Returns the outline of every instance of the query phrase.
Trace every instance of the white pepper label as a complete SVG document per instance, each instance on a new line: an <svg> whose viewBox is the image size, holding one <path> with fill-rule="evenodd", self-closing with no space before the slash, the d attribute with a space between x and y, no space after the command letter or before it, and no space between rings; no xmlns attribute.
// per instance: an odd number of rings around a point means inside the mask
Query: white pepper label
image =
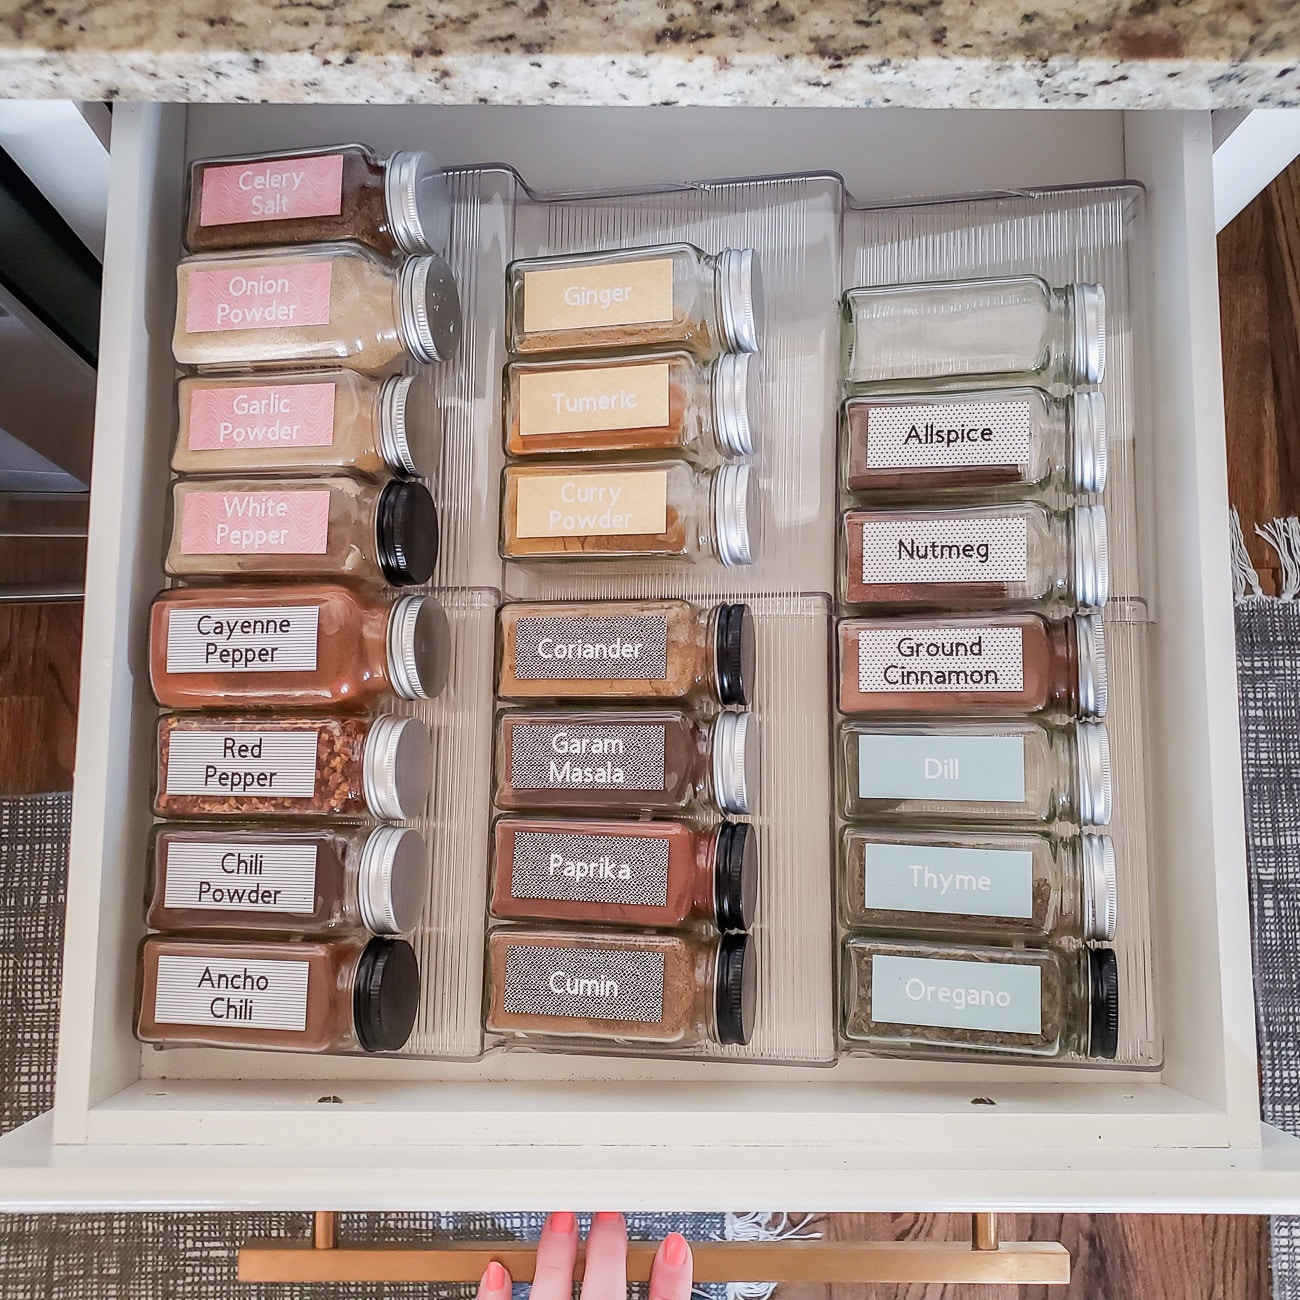
<svg viewBox="0 0 1300 1300"><path fill-rule="evenodd" d="M867 466L873 469L974 465L1023 465L1028 459L1032 431L1030 402L1024 398L953 403L873 404L867 410Z"/></svg>
<svg viewBox="0 0 1300 1300"><path fill-rule="evenodd" d="M251 793L284 798L311 798L315 791L318 737L317 729L257 732L251 731L193 730L174 728L169 735L165 783L166 794L190 795Z"/></svg>
<svg viewBox="0 0 1300 1300"><path fill-rule="evenodd" d="M511 726L510 757L511 785L514 789L625 789L643 791L665 789L665 728L661 725L528 724Z"/></svg>
<svg viewBox="0 0 1300 1300"><path fill-rule="evenodd" d="M668 619L664 615L636 616L533 616L520 618L516 623L514 676L520 680L664 680L667 672Z"/></svg>
<svg viewBox="0 0 1300 1300"><path fill-rule="evenodd" d="M1041 969L1035 964L903 957L878 954L871 957L871 1016L876 1022L1033 1035L1041 1034Z"/></svg>
<svg viewBox="0 0 1300 1300"><path fill-rule="evenodd" d="M914 584L936 582L1024 582L1027 577L1027 522L1024 517L910 518L870 518L861 522L863 583Z"/></svg>
<svg viewBox="0 0 1300 1300"><path fill-rule="evenodd" d="M859 689L861 693L932 692L1022 692L1024 684L1022 629L937 624L924 628L863 628L857 632Z"/></svg>
<svg viewBox="0 0 1300 1300"><path fill-rule="evenodd" d="M877 843L866 844L864 855L864 897L866 907L872 910L986 917L1030 918L1033 914L1033 855L1030 851L965 848L946 846Z"/></svg>
<svg viewBox="0 0 1300 1300"><path fill-rule="evenodd" d="M284 844L216 843L173 841L167 846L164 903L167 908L283 913L294 915L310 914L315 906L317 851L315 844Z"/></svg>
<svg viewBox="0 0 1300 1300"><path fill-rule="evenodd" d="M280 607L192 608L171 607L167 616L167 672L179 674L225 672L305 672L317 669L319 606L284 606Z"/></svg>
<svg viewBox="0 0 1300 1300"><path fill-rule="evenodd" d="M662 1019L665 967L663 952L552 946L513 945L507 948L504 999L505 1012L513 1014L645 1023L656 1023Z"/></svg>
<svg viewBox="0 0 1300 1300"><path fill-rule="evenodd" d="M514 837L514 858L511 870L511 893L514 898L596 902L662 907L667 899L669 844L661 837L521 832Z"/></svg>
<svg viewBox="0 0 1300 1300"><path fill-rule="evenodd" d="M244 1028L302 1032L306 1027L310 965L306 961L225 959L162 954L158 959L155 1019L160 1023L208 1026L227 1025Z"/></svg>

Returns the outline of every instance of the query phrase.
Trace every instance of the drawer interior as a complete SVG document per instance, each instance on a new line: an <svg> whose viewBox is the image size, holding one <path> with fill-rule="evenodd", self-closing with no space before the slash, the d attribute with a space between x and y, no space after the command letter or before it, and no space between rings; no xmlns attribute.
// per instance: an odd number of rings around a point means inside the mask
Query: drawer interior
<svg viewBox="0 0 1300 1300"><path fill-rule="evenodd" d="M59 1142L410 1143L416 1114L421 1144L653 1145L670 1132L724 1150L737 1130L759 1145L813 1144L831 1154L851 1123L854 1143L870 1146L1221 1146L1258 1139L1237 746L1208 143L1182 115L449 108L291 108L248 107L126 108L115 132L95 479L56 1130ZM1145 186L1150 257L1131 266L1133 334L1147 345L1129 360L1144 371L1133 422L1138 494L1123 529L1142 521L1150 571L1131 575L1156 618L1133 620L1149 647L1150 771L1151 844L1140 849L1153 882L1155 983L1164 1017L1164 1069L1137 1073L855 1059L832 1064L816 1025L802 1066L501 1053L478 1060L359 1059L140 1048L130 1030L155 712L148 690L143 611L161 581L162 508L175 415L170 340L185 158L335 141L429 148L450 167L503 163L545 190L644 188L706 177L789 172L839 173L858 199L877 204L933 194L1131 180ZM482 458L483 494L446 510L440 574L458 632L457 684L433 721L486 759L482 715L456 706L485 685L497 595L558 595L592 588L581 574L568 589L504 570L496 556L497 378L503 341L491 337L442 391L451 454ZM827 447L812 455L786 441L792 460L779 468L789 545L748 579L784 665L804 660L834 536L834 467ZM473 940L425 952L426 970L456 994L448 1021L421 1023L431 1056L475 1057L478 1045L465 1029L479 997L487 808L434 833L438 899ZM504 171L465 173L452 186L476 186L475 221L457 227L486 265L502 265L502 245L545 247L566 204L533 201ZM789 961L831 962L827 802L818 802L822 841L799 859L791 846ZM775 416L798 422L809 402L834 403L826 341L807 355L776 354L800 378ZM869 256L870 224L813 199L809 247L819 248L842 226ZM819 761L812 741L785 747L765 789L797 803L800 773ZM486 788L484 772L447 766L450 804ZM462 293L474 301L500 298L501 284L462 277ZM826 708L826 686L814 675L802 687ZM804 604L769 597L770 590L807 590ZM791 736L806 701L778 724ZM807 1015L796 997L782 1011L794 1022ZM691 204L689 189L664 203Z"/></svg>

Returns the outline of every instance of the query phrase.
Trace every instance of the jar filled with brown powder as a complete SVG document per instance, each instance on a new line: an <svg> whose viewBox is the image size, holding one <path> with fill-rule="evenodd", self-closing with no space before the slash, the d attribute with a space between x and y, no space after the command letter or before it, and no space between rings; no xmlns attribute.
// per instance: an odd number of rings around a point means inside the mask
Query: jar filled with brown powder
<svg viewBox="0 0 1300 1300"><path fill-rule="evenodd" d="M515 457L562 453L578 454L617 451L689 451L699 454L750 455L755 448L749 406L749 354L725 354L709 365L702 365L689 351L678 350L598 359L573 359L511 362L506 369L504 389L506 452Z"/></svg>
<svg viewBox="0 0 1300 1300"><path fill-rule="evenodd" d="M318 1053L395 1052L405 1045L414 1026L420 998L420 974L415 952L404 940L389 938L275 941L154 936L144 940L140 950L137 987L136 1034L141 1041L163 1045L219 1046Z"/></svg>
<svg viewBox="0 0 1300 1300"><path fill-rule="evenodd" d="M726 249L712 257L691 244L679 243L653 247L570 254L516 261L507 270L507 344L510 351L521 354L629 350L651 346L684 347L703 359L722 351L757 352L762 324L762 294L755 252L749 249Z"/></svg>
<svg viewBox="0 0 1300 1300"><path fill-rule="evenodd" d="M703 609L682 600L506 604L500 611L500 658L498 694L505 699L711 700L726 705L747 706L752 694L755 663L754 621L748 605L730 602Z"/></svg>
<svg viewBox="0 0 1300 1300"><path fill-rule="evenodd" d="M844 1034L847 1039L888 1055L924 1056L953 1050L1010 1056L1053 1057L1068 1052L1112 1060L1118 1050L1119 998L1117 961L1112 949L1039 950L896 942L851 937L844 946Z"/></svg>
<svg viewBox="0 0 1300 1300"><path fill-rule="evenodd" d="M704 1040L724 1044L746 1044L752 1035L757 999L756 965L749 935L731 934L711 938L665 934L533 930L510 927L489 934L488 1030L514 1039L567 1044L576 1039L684 1047Z"/></svg>

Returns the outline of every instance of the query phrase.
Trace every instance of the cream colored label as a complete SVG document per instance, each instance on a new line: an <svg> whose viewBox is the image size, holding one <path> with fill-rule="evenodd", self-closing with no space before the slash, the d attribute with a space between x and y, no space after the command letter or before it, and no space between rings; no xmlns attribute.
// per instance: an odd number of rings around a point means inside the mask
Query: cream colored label
<svg viewBox="0 0 1300 1300"><path fill-rule="evenodd" d="M519 372L519 429L522 436L666 427L669 416L669 366L665 363L534 372Z"/></svg>
<svg viewBox="0 0 1300 1300"><path fill-rule="evenodd" d="M524 272L523 294L524 298L523 327L525 332L555 331L669 321L673 318L673 263L670 257L649 260L580 265Z"/></svg>
<svg viewBox="0 0 1300 1300"><path fill-rule="evenodd" d="M663 470L577 473L570 475L520 473L517 479L517 535L521 538L572 537L663 534L666 530L667 506L667 472Z"/></svg>

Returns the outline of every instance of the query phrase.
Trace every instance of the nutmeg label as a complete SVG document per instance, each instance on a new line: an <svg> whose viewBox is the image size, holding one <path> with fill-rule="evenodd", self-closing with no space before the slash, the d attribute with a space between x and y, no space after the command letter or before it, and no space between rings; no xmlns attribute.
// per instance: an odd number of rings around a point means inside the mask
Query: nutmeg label
<svg viewBox="0 0 1300 1300"><path fill-rule="evenodd" d="M516 480L516 535L520 538L581 537L664 534L667 526L667 472L663 470L619 472L519 473Z"/></svg>
<svg viewBox="0 0 1300 1300"><path fill-rule="evenodd" d="M889 517L861 519L862 560L861 574L864 584L913 584L967 582L1024 582L1028 576L1027 523L1025 517L974 517L960 518Z"/></svg>
<svg viewBox="0 0 1300 1300"><path fill-rule="evenodd" d="M311 914L315 907L317 852L315 844L173 841L167 846L164 904L168 908L225 911L244 911L296 915Z"/></svg>
<svg viewBox="0 0 1300 1300"><path fill-rule="evenodd" d="M513 944L506 948L504 1008L508 1014L645 1023L654 1023L662 1020L665 971L664 953L611 948L590 948Z"/></svg>
<svg viewBox="0 0 1300 1300"><path fill-rule="evenodd" d="M332 265L329 261L270 264L233 269L190 269L185 288L185 331L191 333L320 325L329 323L331 316Z"/></svg>
<svg viewBox="0 0 1300 1300"><path fill-rule="evenodd" d="M236 554L297 555L323 555L327 551L330 496L328 489L282 491L186 491L180 498L182 555Z"/></svg>
<svg viewBox="0 0 1300 1300"><path fill-rule="evenodd" d="M550 269L526 270L523 275L523 328L524 332L559 331L669 321L673 318L673 262L670 257L631 261L575 265Z"/></svg>
<svg viewBox="0 0 1300 1300"><path fill-rule="evenodd" d="M170 674L216 673L297 672L315 671L317 664L319 605L267 607L171 607L167 612L166 669Z"/></svg>
<svg viewBox="0 0 1300 1300"><path fill-rule="evenodd" d="M872 733L858 735L858 786L861 799L909 799L1023 803L1026 795L1024 738L1020 735L999 736Z"/></svg>
<svg viewBox="0 0 1300 1300"><path fill-rule="evenodd" d="M241 162L204 168L200 199L199 225L204 227L341 214L343 157L340 153L307 157Z"/></svg>
<svg viewBox="0 0 1300 1300"><path fill-rule="evenodd" d="M1033 915L1033 856L1031 851L871 842L864 846L865 904L868 909L889 912L922 913L987 917L1028 918Z"/></svg>
<svg viewBox="0 0 1300 1300"><path fill-rule="evenodd" d="M514 898L577 901L662 907L667 901L669 845L663 837L627 836L586 833L579 834L520 832L514 836L514 857L511 866L511 893Z"/></svg>
<svg viewBox="0 0 1300 1300"><path fill-rule="evenodd" d="M667 677L668 620L665 615L629 616L585 616L568 614L560 616L530 616L518 618L515 629L513 675L519 680L559 680L582 681L616 680L661 681Z"/></svg>
<svg viewBox="0 0 1300 1300"><path fill-rule="evenodd" d="M310 964L301 960L245 960L161 954L158 958L154 1019L159 1023L246 1028L300 1032L306 1029Z"/></svg>
<svg viewBox="0 0 1300 1300"><path fill-rule="evenodd" d="M510 785L515 789L623 789L631 791L663 791L666 783L665 726L652 724L608 725L554 723L516 723L509 728Z"/></svg>
<svg viewBox="0 0 1300 1300"><path fill-rule="evenodd" d="M969 465L1022 465L1028 461L1032 430L1030 401L1025 398L941 403L874 404L868 407L866 461L871 469L942 467Z"/></svg>
<svg viewBox="0 0 1300 1300"><path fill-rule="evenodd" d="M192 451L227 451L269 448L332 446L334 438L336 384L332 383L230 386L192 389L189 398L187 446Z"/></svg>
<svg viewBox="0 0 1300 1300"><path fill-rule="evenodd" d="M231 795L248 794L285 798L311 798L315 791L318 738L318 730L228 731L217 728L198 730L174 728L169 734L164 785L166 794L193 795Z"/></svg>
<svg viewBox="0 0 1300 1300"><path fill-rule="evenodd" d="M521 436L667 427L669 419L669 365L665 363L568 369L522 370L517 375L519 401L518 424Z"/></svg>
<svg viewBox="0 0 1300 1300"><path fill-rule="evenodd" d="M1020 627L1003 628L937 624L926 627L863 627L857 634L859 692L868 693L946 692L1017 693L1024 689L1023 638Z"/></svg>
<svg viewBox="0 0 1300 1300"><path fill-rule="evenodd" d="M876 953L871 959L871 1017L877 1022L1034 1035L1042 1034L1040 966L1030 964L902 957Z"/></svg>

